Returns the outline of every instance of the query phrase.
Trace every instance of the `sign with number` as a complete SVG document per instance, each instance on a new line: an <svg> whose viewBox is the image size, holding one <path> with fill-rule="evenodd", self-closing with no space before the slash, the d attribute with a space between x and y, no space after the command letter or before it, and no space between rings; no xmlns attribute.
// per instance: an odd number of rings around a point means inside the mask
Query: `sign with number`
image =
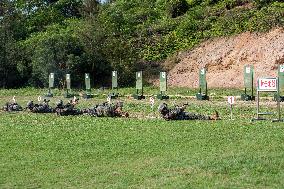
<svg viewBox="0 0 284 189"><path fill-rule="evenodd" d="M233 96L229 96L228 98L228 102L231 106L232 105L235 103L235 97Z"/></svg>
<svg viewBox="0 0 284 189"><path fill-rule="evenodd" d="M162 92L166 92L167 90L167 77L166 72L160 72L160 91Z"/></svg>
<svg viewBox="0 0 284 189"><path fill-rule="evenodd" d="M70 74L66 74L66 81L68 91L70 88L71 90L71 78Z"/></svg>
<svg viewBox="0 0 284 189"><path fill-rule="evenodd" d="M54 86L54 73L50 73L49 78L49 88L53 88Z"/></svg>
<svg viewBox="0 0 284 189"><path fill-rule="evenodd" d="M143 88L142 72L143 71L138 71L140 72L136 72L136 89L138 90L142 90Z"/></svg>
<svg viewBox="0 0 284 189"><path fill-rule="evenodd" d="M85 73L85 82L86 90L90 90L91 89L90 82L90 78L89 73Z"/></svg>
<svg viewBox="0 0 284 189"><path fill-rule="evenodd" d="M150 102L151 106L153 106L155 102L155 99L152 97L150 97Z"/></svg>
<svg viewBox="0 0 284 189"><path fill-rule="evenodd" d="M112 89L114 89L118 88L118 84L117 79L118 81L117 76L117 71L112 71Z"/></svg>
<svg viewBox="0 0 284 189"><path fill-rule="evenodd" d="M249 67L244 68L246 69L246 73L248 74L251 73L251 68Z"/></svg>
<svg viewBox="0 0 284 189"><path fill-rule="evenodd" d="M258 81L258 91L268 91L277 92L278 88L278 79L276 78L259 78Z"/></svg>
<svg viewBox="0 0 284 189"><path fill-rule="evenodd" d="M111 97L108 96L107 99L107 101L110 105L111 101Z"/></svg>

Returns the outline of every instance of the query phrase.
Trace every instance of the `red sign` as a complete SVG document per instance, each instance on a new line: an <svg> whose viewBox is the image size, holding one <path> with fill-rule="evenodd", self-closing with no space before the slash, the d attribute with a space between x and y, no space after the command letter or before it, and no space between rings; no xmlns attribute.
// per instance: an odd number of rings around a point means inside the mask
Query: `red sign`
<svg viewBox="0 0 284 189"><path fill-rule="evenodd" d="M258 91L277 91L278 87L277 82L277 78L259 78L258 81Z"/></svg>

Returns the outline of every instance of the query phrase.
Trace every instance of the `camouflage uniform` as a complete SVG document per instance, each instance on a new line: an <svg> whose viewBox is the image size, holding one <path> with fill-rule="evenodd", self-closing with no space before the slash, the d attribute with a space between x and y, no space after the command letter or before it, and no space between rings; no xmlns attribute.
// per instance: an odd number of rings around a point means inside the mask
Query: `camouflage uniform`
<svg viewBox="0 0 284 189"><path fill-rule="evenodd" d="M106 101L105 103L98 105L97 104L94 108L86 109L83 112L89 115L96 117L129 117L129 114L127 112L123 112L122 109L123 106L121 102L116 103L115 105L109 104Z"/></svg>
<svg viewBox="0 0 284 189"><path fill-rule="evenodd" d="M160 105L158 109L162 116L165 120L214 120L219 119L219 117L218 112L215 112L215 115L210 116L199 114L189 112L185 112L185 110L186 106L184 105L180 107L179 106L175 106L172 110L168 108L166 103L164 103Z"/></svg>
<svg viewBox="0 0 284 189"><path fill-rule="evenodd" d="M11 103L7 102L3 108L4 111L12 112L13 111L22 111L23 109L20 105L15 102Z"/></svg>
<svg viewBox="0 0 284 189"><path fill-rule="evenodd" d="M49 100L44 99L43 103L39 104L34 104L33 101L29 101L27 104L26 110L27 109L34 113L53 113L54 111L55 110L51 107L50 107L48 103L49 103Z"/></svg>
<svg viewBox="0 0 284 189"><path fill-rule="evenodd" d="M84 113L80 110L76 108L75 107L75 106L78 102L79 99L78 99L74 101L72 100L71 100L66 104L64 105L62 100L59 101L56 106L55 110L56 114L61 116L76 115L80 115Z"/></svg>

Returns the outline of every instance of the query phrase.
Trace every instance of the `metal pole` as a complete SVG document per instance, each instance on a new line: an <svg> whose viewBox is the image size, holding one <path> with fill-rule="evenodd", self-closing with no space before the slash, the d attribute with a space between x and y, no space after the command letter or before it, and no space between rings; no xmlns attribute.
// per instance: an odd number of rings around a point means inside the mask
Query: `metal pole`
<svg viewBox="0 0 284 189"><path fill-rule="evenodd" d="M233 113L232 108L233 110L233 105L231 103L230 107L231 113L231 121L233 118Z"/></svg>
<svg viewBox="0 0 284 189"><path fill-rule="evenodd" d="M278 76L277 85L278 83L277 94L277 100L278 114L278 121L280 121L281 117L280 108L281 110L280 105L280 99L279 84L279 78Z"/></svg>
<svg viewBox="0 0 284 189"><path fill-rule="evenodd" d="M257 91L257 119L259 119L259 91Z"/></svg>

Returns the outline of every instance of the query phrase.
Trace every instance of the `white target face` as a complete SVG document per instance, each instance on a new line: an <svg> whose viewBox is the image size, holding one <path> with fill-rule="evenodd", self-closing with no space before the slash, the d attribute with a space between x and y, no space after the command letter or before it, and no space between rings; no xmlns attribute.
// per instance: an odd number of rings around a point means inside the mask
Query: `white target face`
<svg viewBox="0 0 284 189"><path fill-rule="evenodd" d="M115 77L116 76L116 72L113 71L113 77Z"/></svg>
<svg viewBox="0 0 284 189"><path fill-rule="evenodd" d="M139 72L137 75L140 79L141 75Z"/></svg>
<svg viewBox="0 0 284 189"><path fill-rule="evenodd" d="M205 69L203 69L205 68L201 69L201 75L204 75L205 73Z"/></svg>
<svg viewBox="0 0 284 189"><path fill-rule="evenodd" d="M280 71L282 74L284 71L284 65L281 65L280 68L279 72Z"/></svg>
<svg viewBox="0 0 284 189"><path fill-rule="evenodd" d="M85 76L87 80L89 77L89 75L87 74Z"/></svg>
<svg viewBox="0 0 284 189"><path fill-rule="evenodd" d="M70 80L70 74L67 74L66 77L67 80Z"/></svg>
<svg viewBox="0 0 284 189"><path fill-rule="evenodd" d="M246 67L246 72L248 75L251 71L251 68L250 67Z"/></svg>
<svg viewBox="0 0 284 189"><path fill-rule="evenodd" d="M51 80L52 79L54 78L54 74L52 72L50 75Z"/></svg>
<svg viewBox="0 0 284 189"><path fill-rule="evenodd" d="M162 72L162 78L166 78L166 73L164 72Z"/></svg>

